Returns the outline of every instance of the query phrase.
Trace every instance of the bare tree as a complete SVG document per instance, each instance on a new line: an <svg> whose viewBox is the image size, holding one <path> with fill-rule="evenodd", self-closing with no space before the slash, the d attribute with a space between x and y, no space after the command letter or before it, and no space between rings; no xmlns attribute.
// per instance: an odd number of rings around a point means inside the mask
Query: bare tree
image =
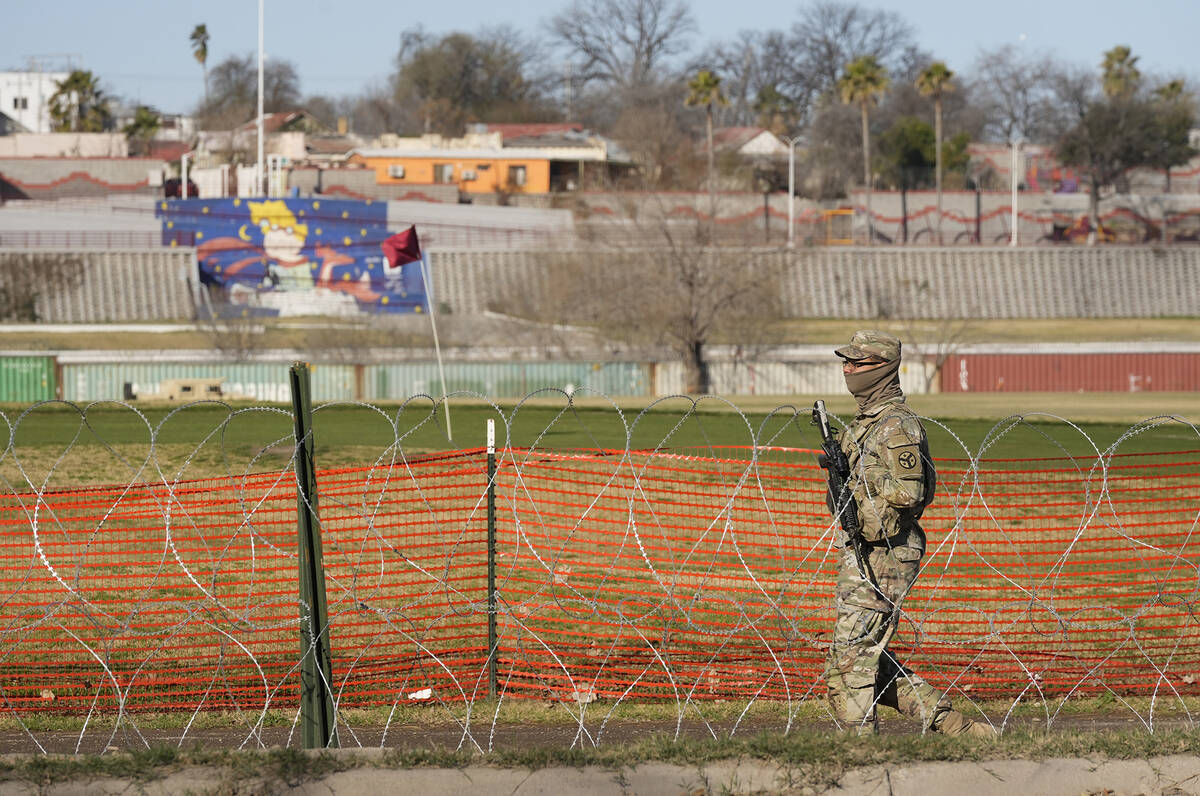
<svg viewBox="0 0 1200 796"><path fill-rule="evenodd" d="M624 341L647 350L671 349L683 365L687 393L705 393L711 390L708 347L719 340L755 346L767 338L771 324L781 317L780 302L783 260L769 257L748 258L744 251L706 246L707 226L699 217L685 222L673 219L665 205L623 223L632 228L623 236L610 233L586 252L565 252L547 256L543 278L538 283L535 296L525 284L518 292L524 296L499 297L496 305L513 312L524 310L547 325L568 323L589 327L606 339Z"/></svg>
<svg viewBox="0 0 1200 796"><path fill-rule="evenodd" d="M693 74L706 69L722 76L722 86L730 103L727 109L719 112L720 124L743 125L761 124L765 115L769 128L772 117L779 116L783 131L792 129L797 122L794 99L783 92L791 73L791 55L785 35L777 31L763 32L743 31L730 41L713 43L706 48L704 55L690 61L686 73Z"/></svg>
<svg viewBox="0 0 1200 796"><path fill-rule="evenodd" d="M242 56L231 56L215 66L209 74L211 93L199 112L207 119L235 119L238 124L253 117L257 99L257 58L253 53ZM266 64L264 71L264 112L271 112L294 110L298 105L301 97L299 77L295 67L289 60L273 59Z"/></svg>
<svg viewBox="0 0 1200 796"><path fill-rule="evenodd" d="M549 20L548 28L553 40L578 62L580 79L584 83L593 80L614 84L626 90L638 88L658 80L668 59L684 50L697 25L688 6L679 0L574 0L566 9Z"/></svg>
<svg viewBox="0 0 1200 796"><path fill-rule="evenodd" d="M855 3L821 0L803 8L800 18L793 26L788 42L792 60L787 83L780 88L784 94L790 96L806 116L820 98L836 94L843 71L849 62L864 57L871 57L888 72L907 82L916 51L912 27L894 12L870 9Z"/></svg>
<svg viewBox="0 0 1200 796"><path fill-rule="evenodd" d="M264 347L267 330L262 318L232 313L223 318L211 313L207 317L203 317L199 325L208 339L212 348L239 362L248 360L252 354Z"/></svg>
<svg viewBox="0 0 1200 796"><path fill-rule="evenodd" d="M906 331L905 340L915 360L923 362L924 392L929 393L942 372L947 361L961 351L963 347L975 341L977 330L971 318L957 318L943 317L923 320L909 319L905 325ZM917 287L916 294L928 293L928 285Z"/></svg>
<svg viewBox="0 0 1200 796"><path fill-rule="evenodd" d="M395 132L406 128L403 120L411 110L394 105L392 87L376 84L367 87L362 93L347 100L347 112L350 131L361 135L376 136L386 132ZM411 113L411 119L418 119L417 114Z"/></svg>
<svg viewBox="0 0 1200 796"><path fill-rule="evenodd" d="M1061 78L1063 69L1049 57L1027 58L1010 45L996 49L982 52L975 63L973 88L979 104L985 108L987 121L986 133L997 140L1010 141L1022 138L1032 141L1045 141L1053 138L1058 132L1056 102L1056 81Z"/></svg>
<svg viewBox="0 0 1200 796"><path fill-rule="evenodd" d="M703 166L694 145L687 119L684 118L685 106L669 99L678 96L674 90L659 101L638 103L627 106L612 126L611 134L629 153L638 169L628 186L646 190L694 186L698 184Z"/></svg>
<svg viewBox="0 0 1200 796"><path fill-rule="evenodd" d="M50 294L60 294L76 287L84 280L85 268L82 259L77 256L57 253L43 253L21 252L0 256L0 321L32 322L46 319L40 316L39 304L43 296Z"/></svg>

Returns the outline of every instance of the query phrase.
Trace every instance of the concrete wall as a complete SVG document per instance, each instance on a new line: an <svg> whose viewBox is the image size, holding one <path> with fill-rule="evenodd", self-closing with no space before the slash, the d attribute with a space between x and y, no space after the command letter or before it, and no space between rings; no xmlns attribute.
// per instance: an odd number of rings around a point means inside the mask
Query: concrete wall
<svg viewBox="0 0 1200 796"><path fill-rule="evenodd" d="M87 158L122 158L128 156L128 143L123 133L18 133L0 137L0 157Z"/></svg>
<svg viewBox="0 0 1200 796"><path fill-rule="evenodd" d="M731 250L729 267L770 266L782 273L781 296L786 316L859 319L880 318L950 318L1195 317L1200 311L1200 247L1179 245L1168 247L1046 247L1013 249L1006 247L899 247ZM459 313L476 313L491 308L497 296L512 295L540 284L551 257L545 252L471 252L433 251L430 256L437 299ZM603 256L593 251L585 256Z"/></svg>
<svg viewBox="0 0 1200 796"><path fill-rule="evenodd" d="M1121 243L1135 243L1161 240L1164 227L1172 240L1200 238L1200 196L1189 194L1118 195L1105 198L1100 205L1101 224L1109 228ZM946 245L970 245L975 243L976 218L980 219L980 243L984 245L1008 244L1011 232L1012 201L1010 192L986 192L980 194L978 213L974 191L944 192L942 234ZM1078 222L1090 212L1086 194L1023 193L1018 194L1018 240L1020 245L1047 244L1056 224L1065 226ZM936 193L932 191L908 192L904 200L907 212L909 242L924 245L936 243L937 210ZM877 242L901 242L904 238L902 199L898 192L872 192L871 210ZM848 202L861 211L855 215L855 237L857 242L866 243L865 196L855 192Z"/></svg>
<svg viewBox="0 0 1200 796"><path fill-rule="evenodd" d="M22 199L54 199L66 197L101 196L115 193L161 195L161 187L153 185L150 178L151 172L163 173L163 161L150 158L86 158L74 157L52 158L16 158L0 157L0 192L5 200Z"/></svg>
<svg viewBox="0 0 1200 796"><path fill-rule="evenodd" d="M431 185L413 186L376 184L374 171L367 169L335 169L295 168L288 171L288 186L299 188L300 194L313 194L319 183L322 194L335 198L345 198L409 200L449 203L458 203L459 193L456 185Z"/></svg>
<svg viewBox="0 0 1200 796"><path fill-rule="evenodd" d="M757 267L782 273L780 292L785 314L794 318L952 318L1195 317L1200 311L1200 246L1114 247L1017 248L868 248L728 251L729 267ZM11 258L36 254L79 255L85 264L82 283L66 288L39 286L38 320L60 322L190 319L193 315L194 251L180 248L137 251L72 251L0 249L0 267ZM429 252L437 301L454 313L468 315L496 308L496 298L527 293L534 295L553 259L547 251L433 251ZM580 256L604 256L592 250Z"/></svg>
<svg viewBox="0 0 1200 796"><path fill-rule="evenodd" d="M190 320L194 318L195 250L188 248L158 248L139 250L109 250L55 251L43 249L0 249L0 290L26 293L32 297L38 321L52 323L108 322L154 320ZM43 258L68 257L79 264L50 282L36 271Z"/></svg>
<svg viewBox="0 0 1200 796"><path fill-rule="evenodd" d="M765 224L772 243L786 239L788 205L786 193L769 194L765 207L762 193L720 193L713 203L707 193L677 192L639 193L584 192L549 197L552 206L571 209L581 224L595 226L602 235L605 227L620 228L623 234L632 235L641 227L644 237L656 234L664 222L676 225L706 220L714 215L719 233L728 238L741 235L749 242L761 243L761 234L748 234L746 228L762 231ZM1124 244L1160 240L1165 227L1173 239L1200 239L1200 196L1193 193L1112 195L1101 202L1101 220ZM942 203L942 236L944 245L995 245L1008 243L1011 232L1011 192L1003 191L976 193L972 191L946 191ZM935 191L913 191L902 197L899 192L877 191L872 193L871 210L876 242L936 245L937 204ZM798 245L822 244L829 238L851 237L859 244L867 243L865 195L857 191L844 200L819 203L796 196L793 203L793 236ZM1049 244L1055 225L1066 226L1077 222L1090 211L1086 194L1021 193L1018 197L1018 240L1021 245ZM853 217L840 217L830 225L828 211L855 207ZM514 197L513 204L546 203L546 198ZM907 239L903 221L907 215Z"/></svg>

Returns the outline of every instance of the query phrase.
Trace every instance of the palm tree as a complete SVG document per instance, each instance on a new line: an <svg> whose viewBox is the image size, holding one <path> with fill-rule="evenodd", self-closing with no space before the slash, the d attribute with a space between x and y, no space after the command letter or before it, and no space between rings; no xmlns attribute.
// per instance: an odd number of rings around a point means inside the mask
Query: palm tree
<svg viewBox="0 0 1200 796"><path fill-rule="evenodd" d="M1184 88L1184 83L1182 79L1174 79L1164 84L1155 90L1155 95L1159 98L1167 102L1173 102L1178 100L1183 96Z"/></svg>
<svg viewBox="0 0 1200 796"><path fill-rule="evenodd" d="M1129 46L1119 45L1106 52L1102 64L1103 79L1102 83L1104 92L1108 97L1116 99L1128 99L1134 94L1141 80L1141 74L1136 65L1138 57L1132 55Z"/></svg>
<svg viewBox="0 0 1200 796"><path fill-rule="evenodd" d="M869 108L888 87L889 81L886 70L878 61L874 55L864 55L847 64L844 72L837 84L842 101L847 104L858 103L861 109L864 174L865 201L868 229L868 246L873 242L873 225L871 211L871 174L869 120Z"/></svg>
<svg viewBox="0 0 1200 796"><path fill-rule="evenodd" d="M710 213L715 213L715 181L713 127L713 104L727 105L728 101L720 90L721 78L709 70L700 70L688 84L689 93L685 101L686 106L704 106L706 113L708 176L710 199Z"/></svg>
<svg viewBox="0 0 1200 796"><path fill-rule="evenodd" d="M209 34L205 24L197 24L190 35L189 39L192 45L192 51L195 58L202 67L204 79L205 104L207 107L208 101L208 85L206 64L208 51Z"/></svg>
<svg viewBox="0 0 1200 796"><path fill-rule="evenodd" d="M56 90L49 99L52 127L55 132L101 132L107 127L111 118L108 101L99 87L99 80L92 72L85 70L73 70L63 81L59 82Z"/></svg>
<svg viewBox="0 0 1200 796"><path fill-rule="evenodd" d="M916 86L922 95L933 98L935 114L935 177L937 197L937 241L940 246L943 242L942 232L943 198L943 95L954 88L952 80L954 74L941 60L932 63L921 72L916 82Z"/></svg>
<svg viewBox="0 0 1200 796"><path fill-rule="evenodd" d="M123 127L122 131L131 145L131 152L140 155L145 155L149 153L150 143L160 126L160 117L152 108L141 104L136 110L134 117Z"/></svg>

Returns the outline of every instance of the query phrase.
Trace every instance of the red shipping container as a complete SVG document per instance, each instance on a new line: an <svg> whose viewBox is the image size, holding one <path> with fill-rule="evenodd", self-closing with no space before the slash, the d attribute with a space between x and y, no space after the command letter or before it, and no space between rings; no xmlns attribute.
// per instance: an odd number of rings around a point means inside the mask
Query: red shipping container
<svg viewBox="0 0 1200 796"><path fill-rule="evenodd" d="M941 392L1176 392L1200 390L1200 353L1097 353L962 354L949 357L940 374Z"/></svg>

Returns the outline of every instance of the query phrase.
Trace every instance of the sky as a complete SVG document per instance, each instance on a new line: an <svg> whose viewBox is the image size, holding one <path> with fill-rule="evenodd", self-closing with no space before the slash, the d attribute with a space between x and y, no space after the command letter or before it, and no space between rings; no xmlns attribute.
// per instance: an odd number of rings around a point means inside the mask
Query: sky
<svg viewBox="0 0 1200 796"><path fill-rule="evenodd" d="M203 94L202 70L191 54L188 38L195 24L206 23L210 35L209 68L229 56L257 51L257 2L253 0L4 0L0 28L0 70L27 68L32 57L52 67L68 62L96 73L109 93L171 113L191 111ZM1081 66L1098 66L1104 51L1118 44L1130 45L1145 73L1184 76L1198 74L1195 37L1200 28L1200 3L1195 0L1090 0L991 0L987 2L928 0L861 0L860 5L898 12L915 30L919 44L961 74L967 73L980 50L1011 44L1036 56L1050 54ZM299 69L302 94L350 95L384 82L391 71L401 31L419 26L432 33L468 31L504 24L534 36L545 36L543 22L569 6L569 0L448 0L418 3L390 0L265 0L265 49L267 56L288 59ZM804 3L763 0L693 0L689 4L700 28L690 51L699 53L703 44L730 38L740 30L787 30L797 19Z"/></svg>

